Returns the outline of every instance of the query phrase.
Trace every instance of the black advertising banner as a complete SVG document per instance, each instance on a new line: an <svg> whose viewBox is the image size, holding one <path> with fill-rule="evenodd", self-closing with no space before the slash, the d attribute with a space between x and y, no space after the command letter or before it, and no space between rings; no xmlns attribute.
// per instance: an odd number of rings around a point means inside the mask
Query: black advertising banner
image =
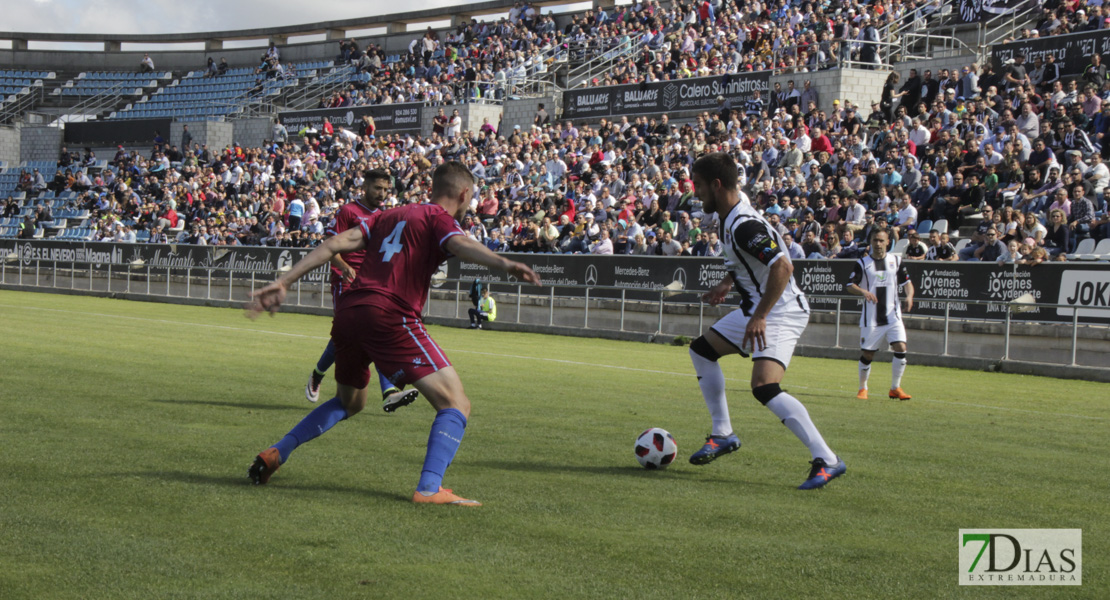
<svg viewBox="0 0 1110 600"><path fill-rule="evenodd" d="M149 144L153 142L158 132L168 141L172 119L167 118L161 119L129 119L65 123L64 128L64 141L70 145L94 146L127 143L138 143Z"/></svg>
<svg viewBox="0 0 1110 600"><path fill-rule="evenodd" d="M1005 61L1023 53L1026 57L1027 69L1031 69L1035 59L1053 55L1060 66L1062 76L1081 75L1090 62L1093 55L1110 56L1110 30L1103 30L1025 40L993 46L991 53L992 64L996 71L1002 67Z"/></svg>
<svg viewBox="0 0 1110 600"><path fill-rule="evenodd" d="M148 267L156 273L163 273L168 268L176 275L185 273L189 269L212 269L215 276L223 277L230 271L241 273L256 272L262 280L276 276L276 271L290 267L310 252L312 248L274 248L250 246L196 246L181 244L122 244L102 242L83 242L0 240L0 256L7 260L14 253L17 261L25 267L34 265L36 261L47 267L56 262L60 268L68 268L69 263L94 265L97 269L106 269L109 264L143 271ZM322 267L307 275L305 282L322 282L330 277L328 267Z"/></svg>
<svg viewBox="0 0 1110 600"><path fill-rule="evenodd" d="M959 263L932 261L905 261L915 288L914 315L941 316L945 314L945 301L951 301L948 310L951 318L1005 319L1005 303L1030 292L1039 303L1079 306L1080 321L1110 321L1110 310L1097 310L1096 307L1110 307L1110 265L1094 263L1054 263L1028 267L1004 267L989 263ZM684 294L663 293L672 302L697 302L697 296L719 282L726 272L722 259L706 258L524 254L513 257L530 265L543 279L545 286L554 286L560 296L584 293L560 286L609 286L623 288L625 298L632 300L658 300L664 287L677 281L683 284ZM850 260L796 260L794 264L794 278L816 311L835 311L837 302L832 296L847 296L844 288L855 262ZM505 284L515 284L516 280L476 264L453 259L447 263L447 280L461 279L465 290L473 279ZM1029 311L1012 315L1015 320L1042 321L1072 321L1072 308L1033 308ZM862 304L852 297L841 301L841 312L858 313ZM623 291L597 289L590 292L591 297L620 298ZM524 293L544 293L548 291L525 286Z"/></svg>
<svg viewBox="0 0 1110 600"><path fill-rule="evenodd" d="M1110 263L1054 263L1016 267L974 262L905 261L915 289L914 315L943 316L947 299L949 316L958 319L1005 319L1004 303L1029 293L1036 299L1030 311L1012 315L1014 320L1071 322L1075 306L1081 322L1110 322ZM6 268L60 265L63 269L72 263L106 269L109 264L134 269L183 273L189 269L213 269L216 276L254 272L262 282L304 257L311 249L287 248L128 244L0 239L0 258ZM726 272L721 258L516 254L512 257L530 265L543 279L545 288L524 285L523 293L547 295L551 286L559 296L585 295L584 289L567 286L615 287L620 289L591 289L589 296L657 301L662 293L670 302L698 302L698 295L719 282ZM837 301L833 296L846 296L844 288L855 262L850 260L795 260L794 277L816 311L834 311ZM477 264L451 259L440 270L445 277L433 278L435 289L467 288L475 278L501 285L493 289L506 292L517 280ZM329 278L327 266L311 272L306 281L320 284ZM855 297L841 300L841 312L858 312L862 304ZM663 289L677 281L685 292L674 293ZM1060 308L1036 307L1039 303L1066 305ZM461 279L461 284L447 282Z"/></svg>
<svg viewBox="0 0 1110 600"><path fill-rule="evenodd" d="M691 300L694 293L704 292L719 281L726 272L723 261L689 257L651 257L618 255L605 257L590 255L518 254L513 257L530 265L540 276L545 286L594 286L623 288L626 299L657 300L661 289L677 280L691 297L674 299L678 301ZM464 281L479 279L489 282L516 283L515 279L475 263L452 260L447 263L447 279L460 279ZM590 292L591 297L621 298L622 290L598 289ZM584 294L582 290L571 292L561 288L559 295ZM547 289L540 292L530 286L526 286L533 293L547 293Z"/></svg>
<svg viewBox="0 0 1110 600"><path fill-rule="evenodd" d="M754 90L758 89L764 98L768 98L770 71L760 71L719 76L604 87L596 87L563 92L563 116L568 119L609 117L655 113L665 113L707 110L714 111L718 105L716 98L723 95L734 109L743 110L743 103L751 97Z"/></svg>
<svg viewBox="0 0 1110 600"><path fill-rule="evenodd" d="M423 103L405 103L403 104L390 104L285 112L279 113L279 118L289 132L294 134L301 129L307 126L320 129L326 117L334 126L354 127L356 123L360 123L363 116L369 115L373 118L378 131L389 132L416 132L421 130L421 111Z"/></svg>

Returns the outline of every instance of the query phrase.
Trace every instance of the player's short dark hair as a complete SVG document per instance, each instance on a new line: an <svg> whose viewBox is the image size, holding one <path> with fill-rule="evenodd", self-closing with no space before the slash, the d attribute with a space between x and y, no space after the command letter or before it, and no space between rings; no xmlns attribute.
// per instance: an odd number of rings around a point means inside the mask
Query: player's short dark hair
<svg viewBox="0 0 1110 600"><path fill-rule="evenodd" d="M473 174L469 170L462 162L452 160L446 162L435 169L432 182L432 196L455 196L464 190L472 188L475 182Z"/></svg>
<svg viewBox="0 0 1110 600"><path fill-rule="evenodd" d="M699 176L707 183L718 179L725 189L736 189L738 181L738 175L736 163L730 155L722 152L707 153L696 160L692 168L692 173Z"/></svg>
<svg viewBox="0 0 1110 600"><path fill-rule="evenodd" d="M891 232L887 228L881 227L874 227L870 232L868 238L868 243L874 243L874 237L880 233L888 234L888 241L892 239Z"/></svg>
<svg viewBox="0 0 1110 600"><path fill-rule="evenodd" d="M390 173L382 169L369 169L363 172L363 176L365 181L369 182L383 180L389 182L392 186L393 178Z"/></svg>

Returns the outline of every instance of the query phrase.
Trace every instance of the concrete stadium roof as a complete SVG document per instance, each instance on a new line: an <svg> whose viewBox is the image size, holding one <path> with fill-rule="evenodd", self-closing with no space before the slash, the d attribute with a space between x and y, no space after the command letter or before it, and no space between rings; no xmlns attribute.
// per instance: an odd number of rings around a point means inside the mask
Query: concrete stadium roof
<svg viewBox="0 0 1110 600"><path fill-rule="evenodd" d="M385 26L391 34L404 32L409 24L450 20L454 24L474 17L505 12L512 8L516 0L490 0L472 4L356 18L277 27L213 32L130 34L67 33L19 32L0 32L0 40L11 40L13 50L26 50L29 41L93 43L100 42L105 43L105 51L120 51L120 43L149 43L154 44L204 42L208 49L220 49L223 41L261 39L269 39L280 45L286 44L289 37L318 34L326 34L329 39L343 39L346 35L346 31ZM562 6L579 3L573 0L541 0L529 3L535 7ZM612 0L594 0L595 4L612 5Z"/></svg>

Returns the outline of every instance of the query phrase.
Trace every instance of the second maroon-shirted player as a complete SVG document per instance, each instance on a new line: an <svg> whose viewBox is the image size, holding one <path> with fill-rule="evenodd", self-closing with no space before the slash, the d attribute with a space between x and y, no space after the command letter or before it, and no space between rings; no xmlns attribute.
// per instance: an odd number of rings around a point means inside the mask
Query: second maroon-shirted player
<svg viewBox="0 0 1110 600"><path fill-rule="evenodd" d="M255 484L265 484L295 448L321 435L365 406L370 362L399 386L411 382L437 411L427 443L427 451L413 502L478 506L477 502L462 498L441 486L443 475L459 449L471 407L456 371L425 329L420 317L434 271L451 255L509 273L527 283L539 284L539 277L527 266L494 253L464 235L458 224L475 193L473 177L463 164L453 160L438 167L433 175L431 204L406 206L371 216L358 230L352 229L327 240L276 281L252 295L251 314L278 310L290 285L337 254L358 250L367 250L353 286L339 298L331 333L336 346L336 374L338 396L316 408L280 441L257 455L247 474Z"/></svg>
<svg viewBox="0 0 1110 600"><path fill-rule="evenodd" d="M393 186L392 176L383 170L367 170L363 175L362 196L342 206L326 231L327 235L331 237L353 228L358 228L375 214L381 211L381 206ZM331 289L334 309L340 296L353 283L366 251L360 250L334 256L331 261ZM319 389L327 371L335 361L335 347L333 339L328 344L319 359L305 387L305 397L314 404L319 399ZM402 392L379 371L379 381L381 388L384 411L391 412L414 401L418 395L417 391Z"/></svg>

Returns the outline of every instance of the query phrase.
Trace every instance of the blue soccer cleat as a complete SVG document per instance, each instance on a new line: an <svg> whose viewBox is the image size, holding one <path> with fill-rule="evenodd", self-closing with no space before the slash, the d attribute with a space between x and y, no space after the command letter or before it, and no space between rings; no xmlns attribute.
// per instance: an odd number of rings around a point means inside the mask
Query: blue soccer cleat
<svg viewBox="0 0 1110 600"><path fill-rule="evenodd" d="M846 463L837 456L837 463L831 467L821 458L817 458L811 461L811 468L808 479L800 485L797 489L804 490L816 489L824 486L830 481L846 472Z"/></svg>
<svg viewBox="0 0 1110 600"><path fill-rule="evenodd" d="M702 448L691 456L689 460L690 464L701 465L708 464L720 456L730 453L740 448L741 443L737 435L734 433L727 436L721 436L711 435L706 438L706 441Z"/></svg>

